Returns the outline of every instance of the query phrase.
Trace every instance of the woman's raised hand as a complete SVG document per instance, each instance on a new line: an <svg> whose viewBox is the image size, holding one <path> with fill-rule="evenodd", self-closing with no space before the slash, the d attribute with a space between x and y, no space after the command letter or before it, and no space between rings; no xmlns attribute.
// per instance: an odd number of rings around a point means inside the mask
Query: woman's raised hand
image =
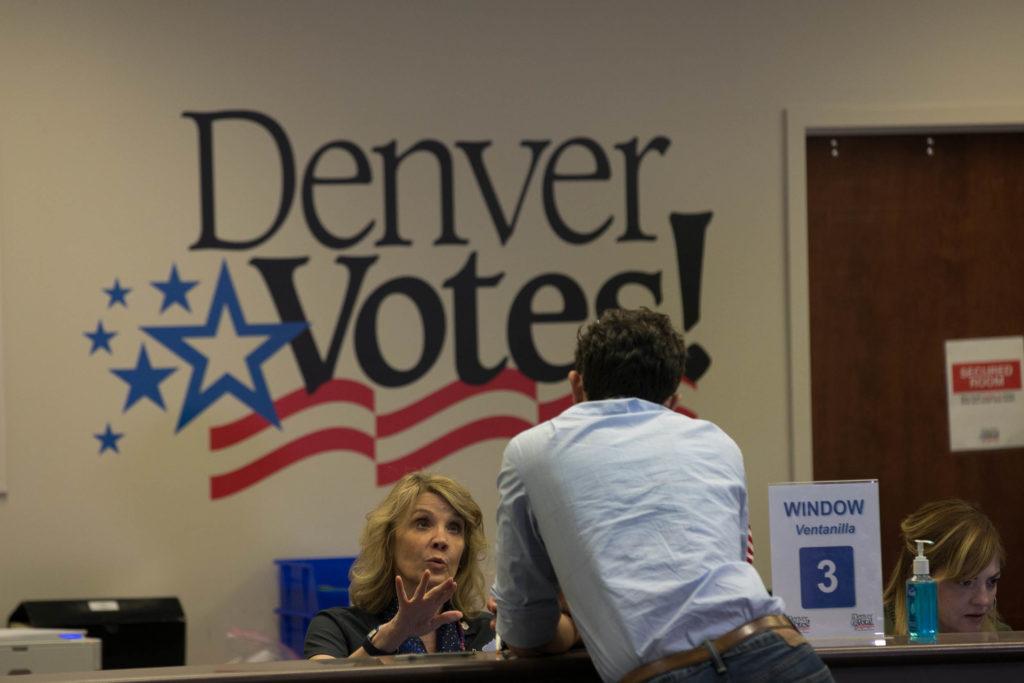
<svg viewBox="0 0 1024 683"><path fill-rule="evenodd" d="M440 584L427 591L430 576L430 572L426 569L411 595L407 592L401 576L396 576L396 592L398 599L398 611L391 624L397 637L402 637L396 646L411 636L420 636L433 631L444 624L453 622L462 618L462 612L455 610L440 612L441 608L454 596L457 585L454 579L450 577Z"/></svg>

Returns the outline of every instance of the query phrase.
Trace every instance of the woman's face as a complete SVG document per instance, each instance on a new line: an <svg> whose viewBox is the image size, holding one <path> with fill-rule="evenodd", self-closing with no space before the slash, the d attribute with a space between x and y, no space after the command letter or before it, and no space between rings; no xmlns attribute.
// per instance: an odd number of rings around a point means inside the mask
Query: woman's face
<svg viewBox="0 0 1024 683"><path fill-rule="evenodd" d="M998 559L994 559L976 577L962 581L942 580L938 582L938 607L940 632L976 632L981 630L985 616L995 604L998 582L1001 570Z"/></svg>
<svg viewBox="0 0 1024 683"><path fill-rule="evenodd" d="M406 590L410 595L421 579L425 570L430 572L428 588L438 585L450 576L455 577L465 545L465 521L443 498L433 493L427 492L419 495L408 514L399 522L395 536L395 559L397 571L404 581Z"/></svg>

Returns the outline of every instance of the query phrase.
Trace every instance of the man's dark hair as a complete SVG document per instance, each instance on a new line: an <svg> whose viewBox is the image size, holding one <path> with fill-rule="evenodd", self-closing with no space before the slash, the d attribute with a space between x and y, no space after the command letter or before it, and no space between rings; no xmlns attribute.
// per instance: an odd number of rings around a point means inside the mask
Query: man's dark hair
<svg viewBox="0 0 1024 683"><path fill-rule="evenodd" d="M677 390L683 372L686 352L683 337L673 326L668 316L641 307L635 310L607 309L598 320L578 331L575 358L575 370L583 376L583 387L589 400L635 397L661 404Z"/></svg>

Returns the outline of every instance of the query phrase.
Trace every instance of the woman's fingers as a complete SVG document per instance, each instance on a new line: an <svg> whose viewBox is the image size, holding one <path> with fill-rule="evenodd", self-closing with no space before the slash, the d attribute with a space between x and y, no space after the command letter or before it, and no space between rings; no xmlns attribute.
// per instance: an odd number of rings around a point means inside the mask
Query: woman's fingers
<svg viewBox="0 0 1024 683"><path fill-rule="evenodd" d="M424 612L423 618L431 618L436 611L453 596L457 587L454 579L450 577L437 586L428 590L430 574L427 570L410 596L400 575L396 577L396 592L399 598L399 612L404 613L413 618L419 618L412 615ZM453 619L447 619L438 623L447 623ZM449 612L444 614L453 614L456 612Z"/></svg>
<svg viewBox="0 0 1024 683"><path fill-rule="evenodd" d="M430 576L430 570L424 570L413 596L414 600L421 600L426 592L426 588L429 582Z"/></svg>
<svg viewBox="0 0 1024 683"><path fill-rule="evenodd" d="M428 600L438 600L443 603L449 599L454 593L457 586L455 580L450 577L443 582L426 593L424 598Z"/></svg>
<svg viewBox="0 0 1024 683"><path fill-rule="evenodd" d="M463 613L456 610L448 611L436 615L431 622L430 630L435 630L443 624L451 623L457 621L463 617Z"/></svg>

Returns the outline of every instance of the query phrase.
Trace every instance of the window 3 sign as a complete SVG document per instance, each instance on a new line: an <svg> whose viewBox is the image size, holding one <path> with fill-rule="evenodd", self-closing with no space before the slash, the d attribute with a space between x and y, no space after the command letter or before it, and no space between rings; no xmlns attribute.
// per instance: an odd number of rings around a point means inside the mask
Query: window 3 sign
<svg viewBox="0 0 1024 683"><path fill-rule="evenodd" d="M777 484L769 487L772 575L773 594L784 599L787 614L798 628L808 637L874 636L883 632L882 584L877 480Z"/></svg>

